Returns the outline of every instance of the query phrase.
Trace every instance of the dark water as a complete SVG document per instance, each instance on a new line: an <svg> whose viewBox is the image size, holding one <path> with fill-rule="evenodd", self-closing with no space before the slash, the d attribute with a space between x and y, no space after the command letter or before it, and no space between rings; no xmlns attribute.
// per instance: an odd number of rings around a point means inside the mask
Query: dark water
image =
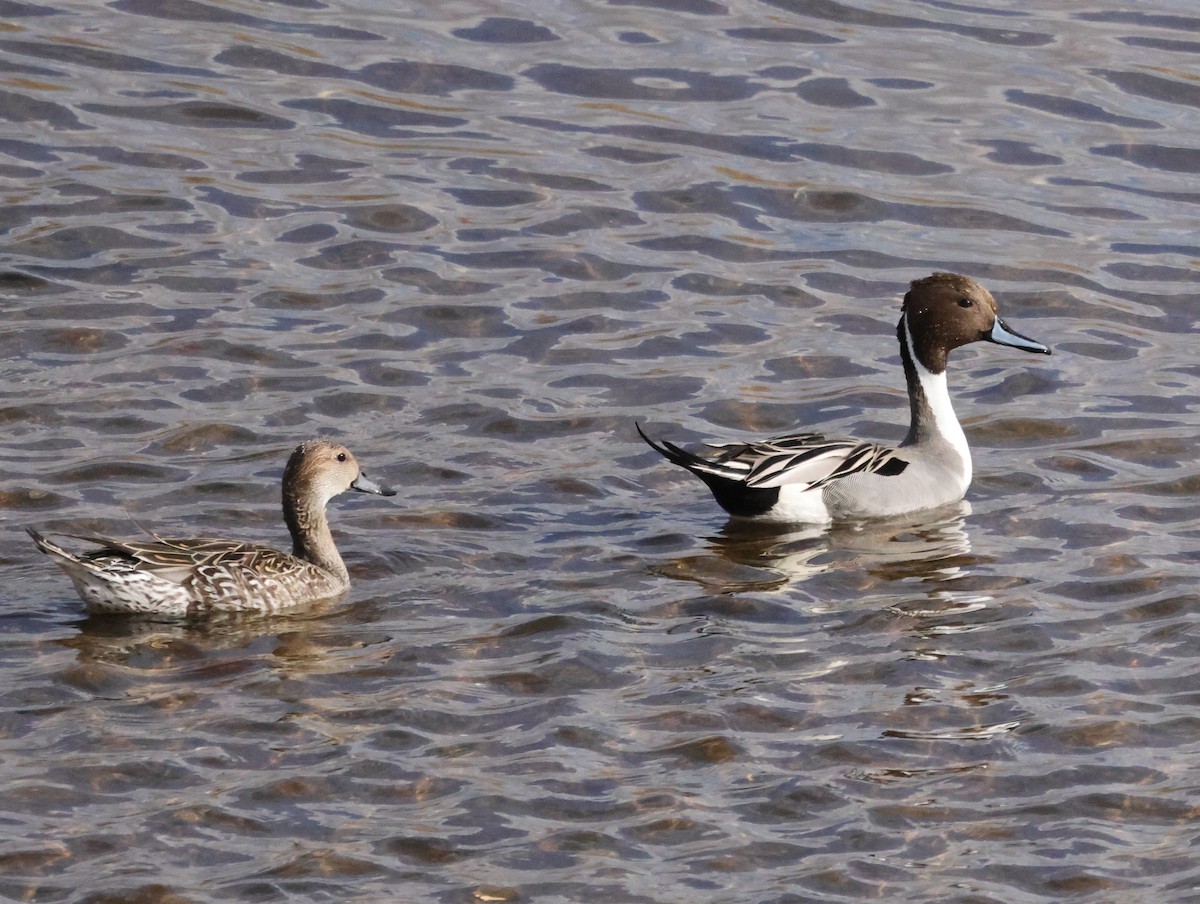
<svg viewBox="0 0 1200 904"><path fill-rule="evenodd" d="M1200 692L1197 307L1200 13L1182 0L1118 4L660 0L550 3L68 2L0 4L0 128L4 569L0 709L0 897L37 902L441 901L787 904L865 900L926 902L1183 901L1199 898ZM1050 359L988 345L955 354L950 385L977 460L968 505L892 525L766 533L728 527L702 488L637 441L635 418L679 441L764 435L802 426L884 440L902 437L907 414L893 331L905 283L939 268L971 273L995 292L1012 327L1055 347ZM341 498L333 516L356 586L341 604L285 618L190 625L91 618L21 528L235 535L285 545L277 483L289 448L317 433L343 438L373 475L403 487L398 499Z"/></svg>

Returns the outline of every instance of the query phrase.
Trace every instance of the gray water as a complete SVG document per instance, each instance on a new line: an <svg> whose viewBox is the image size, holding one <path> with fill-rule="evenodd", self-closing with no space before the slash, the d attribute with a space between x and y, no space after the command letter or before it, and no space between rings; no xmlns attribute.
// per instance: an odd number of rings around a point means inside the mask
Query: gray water
<svg viewBox="0 0 1200 904"><path fill-rule="evenodd" d="M4 592L0 662L0 896L32 902L567 902L753 904L854 901L1085 902L1197 900L1200 702L1197 305L1200 15L1184 0L1137 3L629 0L535 4L129 0L7 3L0 6L0 124ZM893 328L906 284L937 269L969 273L992 289L1012 327L1055 348L1049 359L988 345L954 353L950 388L975 455L976 478L964 505L891 524L759 532L727 523L701 484L642 445L633 422L684 444L807 429L895 442L908 417ZM339 498L330 509L355 585L343 601L286 617L179 623L88 616L65 579L22 530L223 535L286 546L277 486L289 449L312 435L335 435L400 496Z"/></svg>

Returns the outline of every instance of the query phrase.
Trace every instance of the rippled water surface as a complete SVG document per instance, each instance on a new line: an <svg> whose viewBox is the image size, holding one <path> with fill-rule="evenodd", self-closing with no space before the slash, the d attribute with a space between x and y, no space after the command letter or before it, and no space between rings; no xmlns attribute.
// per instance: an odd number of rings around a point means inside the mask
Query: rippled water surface
<svg viewBox="0 0 1200 904"><path fill-rule="evenodd" d="M0 129L4 575L0 700L0 897L39 902L409 901L784 904L845 901L1195 901L1200 774L1199 464L1196 262L1200 257L1200 14L1185 0L956 3L908 0L620 0L550 3L206 0L1 2ZM1012 327L1054 346L1052 358L975 345L952 356L951 387L976 460L968 503L898 523L768 532L726 523L702 485L643 446L633 421L684 444L805 428L894 442L908 419L893 330L905 284L936 269L970 273L994 291ZM92 617L22 528L114 533L223 534L286 546L277 485L289 449L311 435L336 435L400 495L335 500L334 525L355 582L346 600L288 617L179 623Z"/></svg>

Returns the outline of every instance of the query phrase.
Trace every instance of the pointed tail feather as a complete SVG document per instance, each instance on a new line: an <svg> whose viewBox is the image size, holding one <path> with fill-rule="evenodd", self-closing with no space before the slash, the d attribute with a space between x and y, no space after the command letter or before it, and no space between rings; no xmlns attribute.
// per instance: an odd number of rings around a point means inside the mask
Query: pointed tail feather
<svg viewBox="0 0 1200 904"><path fill-rule="evenodd" d="M745 470L733 468L720 461L711 461L687 451L668 441L656 442L648 437L635 421L637 432L646 443L670 462L684 468L694 474L706 484L721 507L730 515L742 517L753 517L767 513L779 500L779 488L752 488L745 484Z"/></svg>
<svg viewBox="0 0 1200 904"><path fill-rule="evenodd" d="M68 555L66 550L49 540L45 536L35 529L27 526L26 530L39 550L43 553L49 555Z"/></svg>
<svg viewBox="0 0 1200 904"><path fill-rule="evenodd" d="M669 441L656 442L647 436L640 426L635 421L635 427L638 433L647 444L673 464L684 468L698 475L709 475L723 479L738 482L742 480L747 470L745 467L733 467L726 464L723 456L715 460L707 459L688 451Z"/></svg>

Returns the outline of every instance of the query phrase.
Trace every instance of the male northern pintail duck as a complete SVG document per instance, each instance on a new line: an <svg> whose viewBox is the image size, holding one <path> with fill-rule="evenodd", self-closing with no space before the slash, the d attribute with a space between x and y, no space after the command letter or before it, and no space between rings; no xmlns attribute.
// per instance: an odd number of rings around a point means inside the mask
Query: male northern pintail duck
<svg viewBox="0 0 1200 904"><path fill-rule="evenodd" d="M107 538L70 535L98 545L98 549L78 555L52 542L33 529L27 529L37 546L64 570L91 612L181 616L209 611L244 611L271 612L340 596L349 588L349 575L333 541L325 509L329 500L349 489L386 496L395 495L395 491L368 479L347 447L323 438L304 442L291 454L282 479L283 514L293 541L292 555L265 546L215 538L120 541Z"/></svg>
<svg viewBox="0 0 1200 904"><path fill-rule="evenodd" d="M774 521L825 523L833 520L890 517L955 502L963 498L972 478L972 462L966 438L952 408L945 373L949 351L980 339L1032 352L1050 354L1050 348L1013 331L999 318L995 300L983 286L968 277L943 272L914 281L904 299L897 332L911 407L911 423L907 436L896 449L868 442L829 439L819 433L794 433L757 442L713 443L711 456L696 455L668 442L656 443L637 427L643 440L673 463L689 470L707 484L719 504L732 516Z"/></svg>

